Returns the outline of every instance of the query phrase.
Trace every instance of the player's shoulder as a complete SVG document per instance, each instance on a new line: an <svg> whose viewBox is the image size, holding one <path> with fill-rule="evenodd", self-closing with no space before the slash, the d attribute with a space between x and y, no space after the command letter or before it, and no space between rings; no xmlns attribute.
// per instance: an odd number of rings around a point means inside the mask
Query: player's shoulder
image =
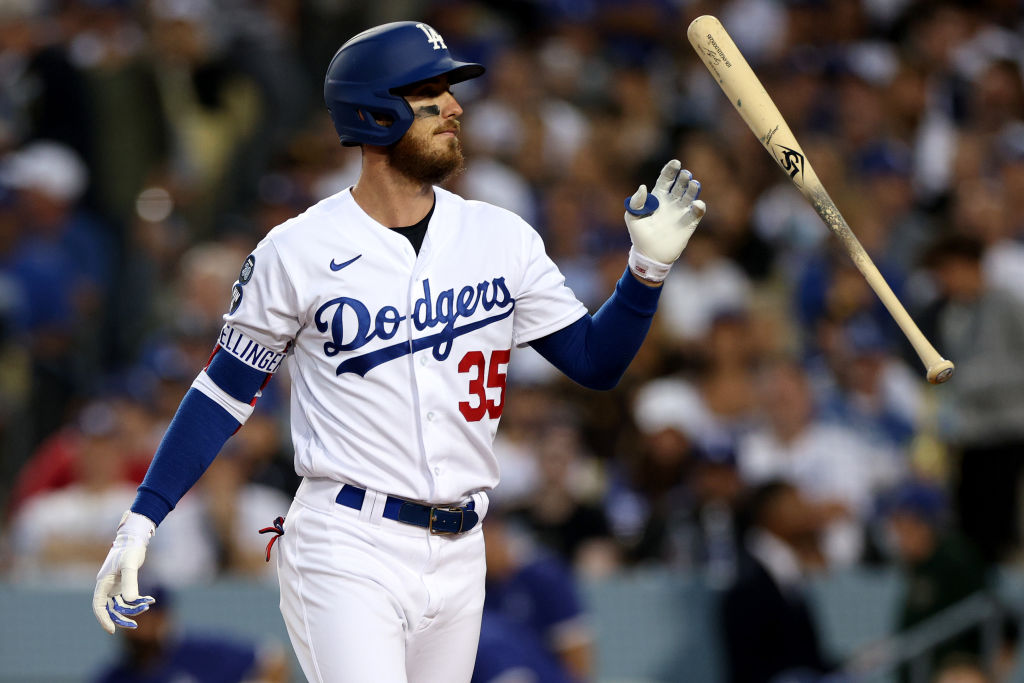
<svg viewBox="0 0 1024 683"><path fill-rule="evenodd" d="M338 221L350 207L355 205L351 195L351 187L322 199L298 214L273 227L261 241L261 245L271 243L279 249L286 249L291 245L299 245L308 244L309 237L323 232L329 225Z"/></svg>
<svg viewBox="0 0 1024 683"><path fill-rule="evenodd" d="M482 200L468 199L452 192L441 188L435 188L435 196L438 203L438 208L447 208L458 213L465 219L482 228L500 231L513 231L526 232L533 231L532 227L520 216L514 212Z"/></svg>

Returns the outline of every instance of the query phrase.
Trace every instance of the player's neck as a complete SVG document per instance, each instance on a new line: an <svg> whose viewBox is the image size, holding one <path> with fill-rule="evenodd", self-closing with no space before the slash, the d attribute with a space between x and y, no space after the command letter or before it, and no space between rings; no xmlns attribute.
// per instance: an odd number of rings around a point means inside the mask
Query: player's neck
<svg viewBox="0 0 1024 683"><path fill-rule="evenodd" d="M423 219L433 206L434 200L433 188L430 184L417 182L388 169L374 164L367 164L364 159L364 165L360 176L352 191L353 198L363 211L374 220L385 226L392 228L411 226Z"/></svg>

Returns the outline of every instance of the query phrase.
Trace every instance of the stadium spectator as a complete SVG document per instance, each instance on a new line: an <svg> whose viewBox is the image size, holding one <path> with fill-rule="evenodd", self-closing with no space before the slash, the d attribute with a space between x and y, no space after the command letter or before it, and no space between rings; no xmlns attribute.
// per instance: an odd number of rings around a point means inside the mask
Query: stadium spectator
<svg viewBox="0 0 1024 683"><path fill-rule="evenodd" d="M95 564L102 561L109 549L109 527L118 523L124 511L134 498L136 485L125 480L124 474L129 454L125 451L118 418L110 405L95 403L83 410L78 421L81 444L74 462L73 483L61 488L36 495L25 503L11 522L11 575L15 580L61 582L72 585L87 585L94 580Z"/></svg>
<svg viewBox="0 0 1024 683"><path fill-rule="evenodd" d="M166 183L186 216L192 240L206 239L225 226L227 215L244 192L236 185L243 180L253 182L255 169L238 166L246 148L255 144L254 134L264 118L264 105L258 84L231 60L221 45L227 37L218 34L224 27L224 17L217 4L206 0L150 0L148 28L157 93L163 116L169 127L171 151ZM261 139L260 146L268 145L273 141Z"/></svg>
<svg viewBox="0 0 1024 683"><path fill-rule="evenodd" d="M552 654L538 642L535 635L526 628L504 615L485 606L482 616L480 638L471 683L573 683L579 679L570 677Z"/></svg>
<svg viewBox="0 0 1024 683"><path fill-rule="evenodd" d="M601 504L602 484L593 456L586 451L579 428L568 415L556 413L547 416L536 437L533 453L536 459L536 482L531 492L508 513L526 525L541 543L577 571L594 576L605 575L618 566L620 561L618 550L612 539L604 509Z"/></svg>
<svg viewBox="0 0 1024 683"><path fill-rule="evenodd" d="M806 575L824 568L825 560L818 542L820 530L814 508L793 485L774 479L751 490L744 504L743 541L737 580L722 595L720 611L729 681L733 683L765 683L778 680L814 680L834 668L825 652L804 584Z"/></svg>
<svg viewBox="0 0 1024 683"><path fill-rule="evenodd" d="M575 580L568 565L556 556L544 552L534 545L531 538L507 519L502 511L492 509L485 520L487 575L485 610L501 616L511 624L504 628L517 627L525 631L557 662L565 677L575 680L588 680L593 673L593 639Z"/></svg>
<svg viewBox="0 0 1024 683"><path fill-rule="evenodd" d="M166 588L158 584L142 587L157 600L135 629L122 631L119 635L121 654L117 662L108 665L90 679L94 683L150 683L156 681L193 681L197 683L247 683L253 681L264 683L286 683L291 680L284 649L276 642L259 643L236 636L200 632L180 627L174 613L174 599Z"/></svg>
<svg viewBox="0 0 1024 683"><path fill-rule="evenodd" d="M989 577L985 564L971 542L950 526L951 517L947 499L941 489L925 480L907 480L883 498L882 507L886 526L905 580L906 590L900 607L897 625L903 631L978 593L990 589ZM973 629L939 645L931 655L932 669L953 655L982 655L981 630ZM909 671L904 671L903 681L910 680Z"/></svg>
<svg viewBox="0 0 1024 683"><path fill-rule="evenodd" d="M893 457L855 432L838 425L826 423L818 418L806 372L793 360L779 359L766 364L758 379L758 392L764 424L741 439L738 446L738 460L741 477L750 486L781 478L795 485L814 508L816 518L828 522L822 549L831 565L838 567L857 562L863 553L865 524L872 509L876 493L900 476Z"/></svg>
<svg viewBox="0 0 1024 683"><path fill-rule="evenodd" d="M33 362L30 423L35 443L60 426L71 405L70 398L79 395L98 379L103 359L100 340L115 267L115 246L108 227L79 204L89 180L88 171L81 159L68 147L51 141L35 141L0 159L0 180L14 190L19 234L3 267L25 296L23 324Z"/></svg>
<svg viewBox="0 0 1024 683"><path fill-rule="evenodd" d="M933 679L933 683L997 683L996 679L987 673L980 663L971 658L957 658L957 659L941 666Z"/></svg>
<svg viewBox="0 0 1024 683"><path fill-rule="evenodd" d="M34 496L55 491L76 483L83 474L89 474L88 450L91 437L109 430L117 432L119 445L127 455L116 479L123 483L136 485L141 482L155 446L154 440L154 416L149 406L128 396L112 396L88 403L78 411L75 419L45 439L18 471L14 481L6 512L7 519L19 512L21 507ZM111 425L116 419L116 431Z"/></svg>
<svg viewBox="0 0 1024 683"><path fill-rule="evenodd" d="M62 3L54 7L53 25L75 68L81 72L85 90L81 122L88 126L90 147L86 159L90 174L90 204L118 231L134 216L138 194L162 172L169 159L170 145L166 122L162 115L152 59L151 44L147 41L138 5L117 0L99 2L81 1Z"/></svg>
<svg viewBox="0 0 1024 683"><path fill-rule="evenodd" d="M857 432L897 458L894 467L901 468L900 458L919 430L925 413L924 395L919 378L915 376L872 320L861 317L846 321L824 318L818 324L815 348L817 352L811 359L808 372L824 420L841 424Z"/></svg>
<svg viewBox="0 0 1024 683"><path fill-rule="evenodd" d="M690 382L674 377L663 377L642 385L636 393L632 407L632 416L638 430L637 438L631 440L612 465L605 505L612 532L624 550L627 562L645 564L662 562L670 551L669 521L680 507L686 504L688 477L693 458L696 436L708 420L707 411L697 391Z"/></svg>
<svg viewBox="0 0 1024 683"><path fill-rule="evenodd" d="M712 444L708 443L696 450L689 486L691 500L688 505L681 505L670 520L669 536L672 540L673 551L666 557L669 565L697 567L701 569L709 587L716 589L724 588L735 579L738 563L738 507L746 491L738 470L732 444Z"/></svg>
<svg viewBox="0 0 1024 683"><path fill-rule="evenodd" d="M698 347L710 331L715 318L723 313L741 311L748 305L750 282L739 267L721 254L716 240L708 233L696 233L688 245L687 256L671 272L664 285L663 300L659 310L661 324L670 341L681 346ZM689 295L696 290L704 294L696 298Z"/></svg>
<svg viewBox="0 0 1024 683"><path fill-rule="evenodd" d="M90 153L94 123L87 112L86 87L82 73L73 63L66 46L60 40L60 33L54 24L49 4L43 0L17 0L0 4L0 154L32 140L47 139L66 145L84 159Z"/></svg>
<svg viewBox="0 0 1024 683"><path fill-rule="evenodd" d="M542 80L536 78L538 66L535 52L522 48L510 47L491 58L490 92L472 107L472 122L467 124L467 145L470 152L481 153L507 163L534 186L560 171L565 171L587 138L589 122L571 103L545 93Z"/></svg>
<svg viewBox="0 0 1024 683"><path fill-rule="evenodd" d="M939 299L922 315L922 323L931 333L936 346L957 363L958 380L939 395L941 436L958 451L954 502L963 531L975 543L988 562L1005 561L1019 550L1020 479L1024 456L1024 369L1019 350L1024 347L1024 306L1010 294L986 286L982 270L983 246L977 238L954 233L936 241L926 254L926 262L938 283Z"/></svg>

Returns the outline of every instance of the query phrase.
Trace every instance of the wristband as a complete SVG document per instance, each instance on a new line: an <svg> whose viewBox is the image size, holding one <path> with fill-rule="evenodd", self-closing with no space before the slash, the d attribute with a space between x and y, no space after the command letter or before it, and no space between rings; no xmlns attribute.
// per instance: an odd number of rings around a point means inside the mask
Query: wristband
<svg viewBox="0 0 1024 683"><path fill-rule="evenodd" d="M628 264L632 273L644 281L655 283L660 283L664 281L671 267L671 264L665 264L654 260L644 255L634 246L629 253Z"/></svg>
<svg viewBox="0 0 1024 683"><path fill-rule="evenodd" d="M156 526L153 521L144 515L128 510L123 515L117 529L117 533L124 533L134 537L142 539L147 542L155 533Z"/></svg>

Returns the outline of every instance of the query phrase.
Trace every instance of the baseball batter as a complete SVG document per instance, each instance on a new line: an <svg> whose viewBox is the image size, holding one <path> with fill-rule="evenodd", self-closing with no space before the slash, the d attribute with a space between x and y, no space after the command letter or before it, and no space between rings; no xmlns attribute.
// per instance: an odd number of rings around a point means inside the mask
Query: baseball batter
<svg viewBox="0 0 1024 683"><path fill-rule="evenodd" d="M570 291L534 229L510 212L449 193L437 186L462 168L458 103L450 86L485 73L483 65L454 61L441 35L424 23L397 22L370 29L348 40L333 57L325 82L325 99L342 144L362 146L362 171L357 183L270 231L242 265L214 353L183 399L98 575L92 608L105 630L136 627L132 618L147 609L153 598L138 595L137 578L150 536L251 412L265 384L287 358L292 382L291 426L296 470L303 478L285 521L277 555L282 613L297 656L309 681L336 683L470 681L484 596L483 516L499 474L491 444L505 404L506 373L512 346L530 344L568 376L587 387L614 387L646 336L664 278L705 212L698 182L674 160L666 164L651 193L642 185L626 203L625 221L633 241L627 268L608 301L592 317Z"/></svg>

